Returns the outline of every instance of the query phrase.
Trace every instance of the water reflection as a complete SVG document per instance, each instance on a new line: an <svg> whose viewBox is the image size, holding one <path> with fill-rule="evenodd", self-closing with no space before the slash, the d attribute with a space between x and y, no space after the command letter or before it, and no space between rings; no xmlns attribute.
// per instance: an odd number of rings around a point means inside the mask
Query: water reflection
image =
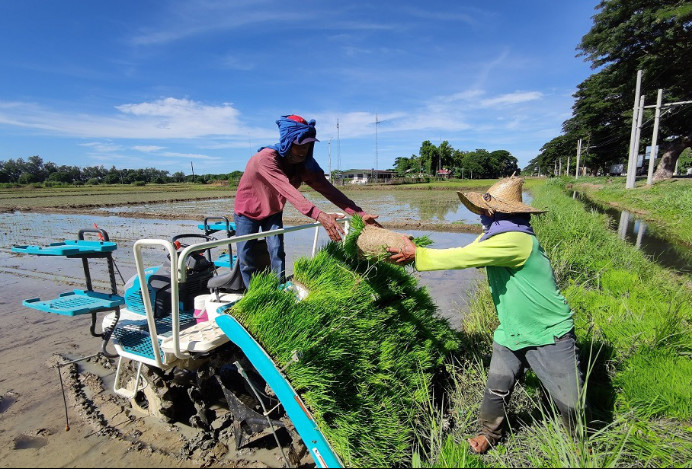
<svg viewBox="0 0 692 469"><path fill-rule="evenodd" d="M137 273L132 253L134 241L143 238L170 239L175 235L200 232L197 228L202 219L176 220L145 219L73 214L12 213L0 213L0 284L9 285L11 279L19 277L33 282L42 281L83 285L83 273L81 264L73 259L56 258L48 262L40 256L28 256L12 253L9 248L13 245L44 245L57 241L76 239L79 229L90 228L95 224L106 230L111 241L117 242L118 246L114 256L119 271L126 280ZM478 279L483 279L481 271L474 269L413 273L421 285L427 288L439 310L439 314L448 319L453 327L460 328L462 315L468 310L467 300ZM310 256L314 235L313 229L285 234L288 275L292 274L292 265L299 257ZM477 234L432 231L407 230L406 233L417 237L425 235L431 238L434 248L444 248L468 245ZM145 250L145 266L152 266L168 262L165 249L159 247ZM92 269L92 280L97 284L107 286L107 278L96 262ZM0 304L21 305L23 298L14 297L14 292L10 289ZM317 246L325 245L329 239L321 227ZM214 252L214 258L221 252Z"/></svg>
<svg viewBox="0 0 692 469"><path fill-rule="evenodd" d="M433 223L456 223L475 224L479 222L478 215L471 212L461 204L455 190L380 190L371 190L343 191L347 196L353 200L367 212L379 215L379 221L383 223L404 220ZM232 217L234 197L221 199L209 200L199 200L107 207L100 209L101 213L118 214L136 213L159 214L163 217L172 213L183 213L192 218L202 219L212 214L216 216L223 215ZM334 212L342 211L319 193L312 191L306 191L305 196L313 203L325 211ZM288 220L304 217L290 203L285 206L284 215ZM531 204L532 198L528 192L523 192L524 203ZM310 220L306 218L306 224Z"/></svg>
<svg viewBox="0 0 692 469"><path fill-rule="evenodd" d="M617 227L617 233L619 238L635 246L647 255L653 261L667 268L684 273L692 273L692 253L689 248L674 243L655 233L655 229L649 226L643 221L628 211L602 206L593 202L581 193L574 191L572 197L581 201L588 208L607 215L611 221L613 228Z"/></svg>

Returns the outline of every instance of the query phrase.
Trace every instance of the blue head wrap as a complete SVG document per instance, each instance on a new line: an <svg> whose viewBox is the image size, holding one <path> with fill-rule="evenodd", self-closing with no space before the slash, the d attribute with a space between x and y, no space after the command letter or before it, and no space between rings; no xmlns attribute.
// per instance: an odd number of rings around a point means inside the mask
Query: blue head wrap
<svg viewBox="0 0 692 469"><path fill-rule="evenodd" d="M264 148L271 148L277 151L283 159L289 154L291 146L297 139L300 142L307 138L316 138L316 121L313 119L306 124L289 119L287 114L275 122L278 125L280 134L280 142L274 145L261 147L258 151ZM324 172L313 157L314 144L311 146L304 164L307 169L313 172Z"/></svg>

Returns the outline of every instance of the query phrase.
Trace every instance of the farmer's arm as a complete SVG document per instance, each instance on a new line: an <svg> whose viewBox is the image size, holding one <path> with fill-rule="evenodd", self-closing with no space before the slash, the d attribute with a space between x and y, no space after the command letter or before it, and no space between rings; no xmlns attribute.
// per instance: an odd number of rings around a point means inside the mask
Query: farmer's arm
<svg viewBox="0 0 692 469"><path fill-rule="evenodd" d="M464 247L444 249L418 248L409 241L401 251L394 249L389 249L393 254L392 259L398 262L405 263L415 260L415 267L420 271L443 270L490 266L521 267L530 255L533 245L532 235L516 232L509 232L496 235L479 243L480 236L470 244Z"/></svg>
<svg viewBox="0 0 692 469"><path fill-rule="evenodd" d="M418 270L431 270L462 269L472 267L497 266L506 267L519 267L523 265L530 255L533 245L532 236L524 233L516 232L509 232L496 235L479 243L480 236L470 244L464 247L445 249L434 249L420 248L416 249L415 265Z"/></svg>

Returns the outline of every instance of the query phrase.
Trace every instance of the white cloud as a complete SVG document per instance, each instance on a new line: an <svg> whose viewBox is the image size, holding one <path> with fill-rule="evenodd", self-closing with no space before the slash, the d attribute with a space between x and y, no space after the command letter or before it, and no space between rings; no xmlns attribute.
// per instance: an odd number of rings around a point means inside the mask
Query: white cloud
<svg viewBox="0 0 692 469"><path fill-rule="evenodd" d="M48 133L69 137L95 138L151 139L179 139L205 137L215 135L246 137L249 131L239 123L239 112L229 102L218 105L207 105L191 100L168 97L149 102L123 104L115 107L119 112L111 115L97 115L49 110L32 103L0 103L0 122L14 126L44 130Z"/></svg>
<svg viewBox="0 0 692 469"><path fill-rule="evenodd" d="M481 106L486 107L510 105L522 103L537 100L542 98L543 94L537 91L532 91L528 92L518 92L501 95L494 98L492 98L481 100Z"/></svg>
<svg viewBox="0 0 692 469"><path fill-rule="evenodd" d="M148 153L153 152L157 152L165 148L165 147L158 146L152 145L139 145L137 146L133 146L132 148L138 151Z"/></svg>
<svg viewBox="0 0 692 469"><path fill-rule="evenodd" d="M100 142L89 142L85 143L80 143L77 145L87 147L94 151L99 152L105 153L119 151L122 149L122 146L116 144Z"/></svg>

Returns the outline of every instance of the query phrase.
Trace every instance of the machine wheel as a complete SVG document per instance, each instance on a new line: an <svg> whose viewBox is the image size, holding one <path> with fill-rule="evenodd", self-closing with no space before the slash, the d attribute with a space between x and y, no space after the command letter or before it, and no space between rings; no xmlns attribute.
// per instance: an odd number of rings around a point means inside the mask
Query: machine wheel
<svg viewBox="0 0 692 469"><path fill-rule="evenodd" d="M134 411L143 415L150 415L167 422L172 422L174 418L173 405L169 384L161 372L156 372L143 364L140 379L139 389L136 395L130 399L130 405ZM136 374L136 369L128 369L129 377L127 388L134 390Z"/></svg>

